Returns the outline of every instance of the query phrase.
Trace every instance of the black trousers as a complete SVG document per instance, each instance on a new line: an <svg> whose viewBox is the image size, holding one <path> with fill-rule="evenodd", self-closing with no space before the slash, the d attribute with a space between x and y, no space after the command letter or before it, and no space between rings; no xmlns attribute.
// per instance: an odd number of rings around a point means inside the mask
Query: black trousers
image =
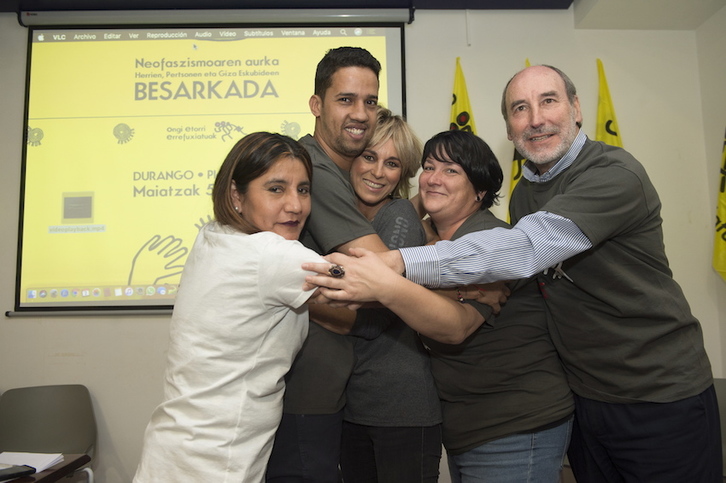
<svg viewBox="0 0 726 483"><path fill-rule="evenodd" d="M606 482L610 483L629 482L645 483L722 482L722 456L719 413L715 390L712 386L701 394L675 402L663 403L612 404L575 396L575 417L568 457L577 482L590 483Z"/></svg>
<svg viewBox="0 0 726 483"><path fill-rule="evenodd" d="M437 483L439 474L439 468L442 451L442 438L441 425L426 427L384 427L360 425L344 421L343 428L341 467L345 483Z"/></svg>
<svg viewBox="0 0 726 483"><path fill-rule="evenodd" d="M341 481L339 466L343 414L341 409L338 413L327 415L301 415L284 413L276 435L272 453L267 467L266 481L272 483L337 483Z"/></svg>

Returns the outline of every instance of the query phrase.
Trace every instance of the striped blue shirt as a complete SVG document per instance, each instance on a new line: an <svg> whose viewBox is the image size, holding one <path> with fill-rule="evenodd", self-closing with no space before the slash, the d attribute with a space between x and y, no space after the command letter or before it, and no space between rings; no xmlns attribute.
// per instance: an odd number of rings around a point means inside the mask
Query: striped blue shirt
<svg viewBox="0 0 726 483"><path fill-rule="evenodd" d="M399 249L405 265L405 276L416 283L430 287L451 287L459 285L525 278L552 267L565 260L592 247L591 242L571 220L552 213L539 211L524 217L511 229L499 228L471 233L454 241L440 241L434 245ZM531 182L545 182L555 177L572 164L581 150L587 137L581 130L568 151L551 170L541 175L537 174L530 163L525 164L523 176Z"/></svg>

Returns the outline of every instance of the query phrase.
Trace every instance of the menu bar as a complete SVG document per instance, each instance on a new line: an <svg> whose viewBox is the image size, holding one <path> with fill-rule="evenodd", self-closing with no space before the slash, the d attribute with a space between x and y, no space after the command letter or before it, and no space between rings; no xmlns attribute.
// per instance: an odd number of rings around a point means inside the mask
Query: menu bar
<svg viewBox="0 0 726 483"><path fill-rule="evenodd" d="M42 30L38 29L33 32L33 41L38 43L53 42L116 41L136 41L182 39L222 41L227 40L238 40L256 38L352 37L375 36L384 35L384 29L373 27L289 27L285 28L215 28L193 29L186 28L174 29L92 29L88 30L66 29Z"/></svg>

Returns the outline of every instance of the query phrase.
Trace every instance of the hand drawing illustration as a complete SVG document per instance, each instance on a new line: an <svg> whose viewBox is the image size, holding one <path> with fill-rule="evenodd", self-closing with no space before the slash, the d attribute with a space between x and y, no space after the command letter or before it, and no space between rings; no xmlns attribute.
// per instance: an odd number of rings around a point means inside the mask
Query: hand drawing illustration
<svg viewBox="0 0 726 483"><path fill-rule="evenodd" d="M207 223L213 221L213 218L209 215L208 214L206 220L202 217L200 217L198 222L193 225L199 230Z"/></svg>
<svg viewBox="0 0 726 483"><path fill-rule="evenodd" d="M133 259L128 281L129 286L135 283L147 284L152 277L154 284L158 284L161 279L165 283L174 283L166 279L180 275L183 269L185 258L189 250L183 246L183 240L170 235L163 238L159 235L154 235L139 249Z"/></svg>

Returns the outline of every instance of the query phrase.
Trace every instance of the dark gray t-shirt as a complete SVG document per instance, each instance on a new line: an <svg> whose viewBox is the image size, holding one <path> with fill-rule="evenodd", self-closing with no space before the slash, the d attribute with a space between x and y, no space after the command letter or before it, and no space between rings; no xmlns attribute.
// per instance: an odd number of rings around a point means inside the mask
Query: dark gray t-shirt
<svg viewBox="0 0 726 483"><path fill-rule="evenodd" d="M468 301L485 316L485 323L461 344L455 345L443 344L424 337L425 344L430 348L432 369L442 403L443 415L443 440L447 450L453 454L460 454L490 441L516 433L530 432L564 420L573 412L574 405L565 374L549 334L547 308L534 280L519 281L498 316L491 315L491 307ZM508 226L488 211L477 212L468 218L455 233L452 240L475 231Z"/></svg>
<svg viewBox="0 0 726 483"><path fill-rule="evenodd" d="M642 165L623 149L588 140L571 166L547 183L533 183L522 178L513 192L510 209L513 222L534 211L548 211L572 220L592 242L592 248L564 262L558 271L551 270L537 277L547 294L546 302L552 316L551 335L565 366L572 391L584 397L610 403L671 402L699 394L712 384L710 364L703 345L703 335L699 322L693 315L679 285L674 281L664 250L660 200Z"/></svg>
<svg viewBox="0 0 726 483"><path fill-rule="evenodd" d="M284 412L294 414L333 414L342 409L345 403L345 388L354 364L354 358L351 338L333 333L310 321L309 334L291 369L286 378L286 389L284 401ZM340 245L365 235L374 234L375 230L357 208L355 194L349 180L349 173L339 168L325 153L312 136L308 135L298 141L308 150L313 163L312 196L312 211L300 240L306 246L321 254L328 254Z"/></svg>
<svg viewBox="0 0 726 483"><path fill-rule="evenodd" d="M417 333L387 309L368 309L359 311L356 325L365 324L382 329L381 333L370 340L357 337L352 338L356 359L356 363L346 391L347 403L344 414L345 420L362 425L388 427L432 426L441 422L441 412L438 396L431 372L429 357ZM427 241L418 215L408 199L395 199L384 205L373 220L373 226L389 249L422 245Z"/></svg>

